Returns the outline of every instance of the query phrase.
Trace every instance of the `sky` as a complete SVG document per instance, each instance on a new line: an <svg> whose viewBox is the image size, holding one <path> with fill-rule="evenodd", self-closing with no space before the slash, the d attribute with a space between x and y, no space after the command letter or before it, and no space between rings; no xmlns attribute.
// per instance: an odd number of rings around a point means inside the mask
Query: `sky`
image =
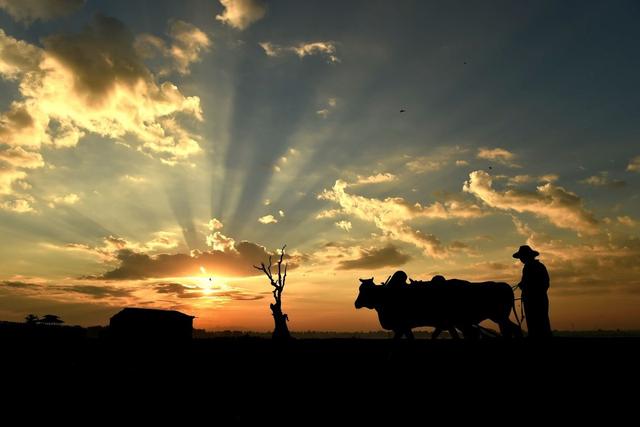
<svg viewBox="0 0 640 427"><path fill-rule="evenodd" d="M195 316L195 328L269 331L272 327L270 282L251 266L265 262L285 245L288 274L282 303L292 330L379 330L375 312L353 308L360 279L373 277L379 283L401 268L413 279L427 280L436 274L473 281L498 280L517 285L523 268L511 255L524 243L538 251L550 274L551 323L554 329L640 329L640 167L639 4L634 1L368 1L151 0L0 0L0 319L20 321L28 314L57 314L69 324L103 325L124 306L175 309Z"/></svg>

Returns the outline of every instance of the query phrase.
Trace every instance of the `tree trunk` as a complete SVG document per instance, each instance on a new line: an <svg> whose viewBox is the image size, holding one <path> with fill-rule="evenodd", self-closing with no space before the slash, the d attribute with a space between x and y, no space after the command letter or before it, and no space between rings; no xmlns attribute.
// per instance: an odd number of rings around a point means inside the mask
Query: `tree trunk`
<svg viewBox="0 0 640 427"><path fill-rule="evenodd" d="M288 318L286 314L282 312L280 302L275 304L269 304L274 318L275 326L272 338L278 340L287 340L291 338L288 328L287 324Z"/></svg>

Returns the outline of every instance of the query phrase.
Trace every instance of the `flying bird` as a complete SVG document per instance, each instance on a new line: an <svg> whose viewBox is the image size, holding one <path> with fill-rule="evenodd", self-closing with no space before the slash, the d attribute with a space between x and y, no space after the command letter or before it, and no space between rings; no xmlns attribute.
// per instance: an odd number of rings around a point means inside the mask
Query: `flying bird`
<svg viewBox="0 0 640 427"><path fill-rule="evenodd" d="M400 113L403 113L407 110L404 109L400 109Z"/></svg>

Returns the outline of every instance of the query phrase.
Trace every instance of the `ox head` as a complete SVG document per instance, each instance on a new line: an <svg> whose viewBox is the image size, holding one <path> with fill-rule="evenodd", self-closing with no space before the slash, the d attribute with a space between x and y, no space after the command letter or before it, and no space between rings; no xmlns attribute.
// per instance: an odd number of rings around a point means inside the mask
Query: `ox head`
<svg viewBox="0 0 640 427"><path fill-rule="evenodd" d="M358 309L365 307L370 309L374 309L376 305L377 301L376 285L375 285L373 277L369 279L359 279L361 283L359 287L359 293L357 298L355 302L355 308Z"/></svg>

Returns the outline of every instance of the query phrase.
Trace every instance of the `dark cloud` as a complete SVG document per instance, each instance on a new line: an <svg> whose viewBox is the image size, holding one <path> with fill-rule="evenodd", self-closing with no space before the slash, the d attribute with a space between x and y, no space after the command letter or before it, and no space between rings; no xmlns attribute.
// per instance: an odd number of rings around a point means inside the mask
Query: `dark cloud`
<svg viewBox="0 0 640 427"><path fill-rule="evenodd" d="M221 251L197 252L192 256L185 254L163 254L152 256L127 249L118 251L117 258L120 265L114 269L94 278L112 280L124 280L152 278L177 277L200 275L200 266L204 268L213 275L218 275L235 277L252 276L259 274L253 266L267 261L270 255L276 257L269 253L264 247L247 241L243 241L235 244L235 251ZM289 269L295 268L299 258L287 257Z"/></svg>
<svg viewBox="0 0 640 427"><path fill-rule="evenodd" d="M83 93L94 101L98 101L108 93L118 83L125 83L132 86L139 81L151 81L151 75L133 46L134 42L134 35L119 20L101 15L97 15L91 23L82 32L75 34L63 34L50 36L44 39L44 44L47 51L54 56L73 71L76 91Z"/></svg>
<svg viewBox="0 0 640 427"><path fill-rule="evenodd" d="M265 297L260 293L252 293L238 289L220 291L213 287L210 293L204 294L200 289L191 287L178 283L159 283L154 286L157 293L164 294L170 294L178 297L179 298L198 298L204 296L213 296L217 298L227 298L235 300L257 300Z"/></svg>
<svg viewBox="0 0 640 427"><path fill-rule="evenodd" d="M361 255L359 258L340 262L338 269L344 270L357 269L374 269L391 266L398 266L408 262L411 258L410 256L401 252L393 245L389 245L382 248L365 249L361 250Z"/></svg>
<svg viewBox="0 0 640 427"><path fill-rule="evenodd" d="M58 285L50 285L44 286L41 284L18 281L1 281L0 285L11 288L25 295L30 295L47 293L52 294L57 294L69 292L87 295L97 299L113 297L124 297L131 296L132 291L130 290L108 285L90 285L80 284Z"/></svg>
<svg viewBox="0 0 640 427"><path fill-rule="evenodd" d="M255 294L250 294L245 292L237 291L228 291L226 292L217 293L214 295L221 297L227 297L234 300L246 301L247 300L257 300L265 298L263 295Z"/></svg>
<svg viewBox="0 0 640 427"><path fill-rule="evenodd" d="M24 282L20 281L3 281L1 282L0 283L4 286L13 288L26 289L24 288L32 289L39 288L42 286L38 284Z"/></svg>
<svg viewBox="0 0 640 427"><path fill-rule="evenodd" d="M29 24L37 20L46 21L56 19L70 14L81 8L86 0L0 0L0 8L4 10L14 19L25 24Z"/></svg>
<svg viewBox="0 0 640 427"><path fill-rule="evenodd" d="M180 298L197 298L203 296L202 292L190 287L183 285L179 283L159 283L154 286L156 292L162 294L171 294L176 296Z"/></svg>
<svg viewBox="0 0 640 427"><path fill-rule="evenodd" d="M112 297L126 297L131 295L131 291L127 289L118 288L113 286L105 285L98 286L94 285L71 285L60 288L70 292L84 294L91 296L96 299Z"/></svg>

